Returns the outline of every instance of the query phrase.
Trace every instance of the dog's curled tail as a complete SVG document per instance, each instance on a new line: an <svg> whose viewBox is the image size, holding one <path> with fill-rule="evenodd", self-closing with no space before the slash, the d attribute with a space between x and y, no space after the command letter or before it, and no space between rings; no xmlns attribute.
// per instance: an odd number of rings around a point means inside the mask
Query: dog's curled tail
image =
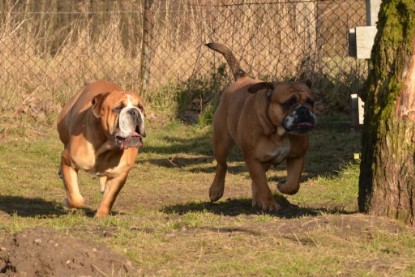
<svg viewBox="0 0 415 277"><path fill-rule="evenodd" d="M213 50L218 52L222 54L225 58L232 71L235 81L239 78L246 76L246 72L245 71L241 69L239 61L235 57L230 49L224 45L218 43L210 42L212 43L207 43L206 46Z"/></svg>

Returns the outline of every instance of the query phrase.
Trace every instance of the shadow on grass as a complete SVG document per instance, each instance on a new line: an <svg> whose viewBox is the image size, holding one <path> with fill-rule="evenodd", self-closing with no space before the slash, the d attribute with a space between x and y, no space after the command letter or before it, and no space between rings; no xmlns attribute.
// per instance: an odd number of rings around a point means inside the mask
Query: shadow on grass
<svg viewBox="0 0 415 277"><path fill-rule="evenodd" d="M203 157L197 158L185 157L181 157L180 155L171 158L161 159L150 159L144 160L158 166L168 168L178 168L194 173L215 173L215 168L213 164L213 157ZM230 157L229 161L241 161L238 165L228 164L228 172L232 174L236 174L247 171L245 164L243 162L243 158L237 159Z"/></svg>
<svg viewBox="0 0 415 277"><path fill-rule="evenodd" d="M169 214L177 214L181 215L192 212L209 212L220 215L232 216L245 215L255 215L266 214L277 217L290 219L291 218L296 218L306 216L317 216L323 214L352 214L352 212L337 209L315 208L302 208L296 205L291 204L283 195L274 195L275 201L283 207L280 211L272 212L265 212L258 208L251 206L251 199L246 198L238 199L228 199L225 201L214 203L207 202L195 203L180 204L163 207L162 212Z"/></svg>
<svg viewBox="0 0 415 277"><path fill-rule="evenodd" d="M151 146L145 145L140 151L143 153L161 153L165 154L188 153L195 154L212 156L213 151L211 146L212 142L211 134L200 134L196 136L192 136L191 138L182 138L173 134L167 134L158 139L167 144L162 146Z"/></svg>
<svg viewBox="0 0 415 277"><path fill-rule="evenodd" d="M0 196L0 210L10 215L16 214L17 216L24 217L54 217L68 214L71 212L64 209L62 203L54 201L47 201L43 199L39 198L32 198L17 196ZM85 213L85 215L92 217L96 212L88 208L82 208L81 211Z"/></svg>
<svg viewBox="0 0 415 277"><path fill-rule="evenodd" d="M350 129L350 119L348 115L340 114L336 114L332 116L320 116L318 125L310 134L310 145L306 157L304 171L304 175L307 179L323 175L337 175L338 172L342 165L349 163L353 161L353 153L360 152L360 133ZM146 146L142 148L142 153L156 153L166 155L166 158L149 159L145 161L164 167L171 168L177 167L192 172L214 173L213 159L212 140L212 134L208 132L194 136L190 135L188 138L184 138L179 135L176 136L173 130L160 139L165 142L162 146ZM228 158L228 162L243 162L243 157L240 150L235 146ZM234 170L235 173L246 171L246 166L238 166ZM286 170L286 165L283 163L276 168L279 170ZM269 171L276 170L272 167Z"/></svg>
<svg viewBox="0 0 415 277"><path fill-rule="evenodd" d="M198 172L213 173L215 169L213 165L209 167L205 166L211 164L214 159L213 155L212 136L211 134L203 134L189 138L182 138L174 136L174 134L170 134L159 138L169 146L145 146L140 150L142 154L149 153L156 153L165 155L167 158L155 159L146 159L146 161L156 165L168 168L172 168L176 167L181 168L190 167L185 170L196 173ZM234 162L243 161L243 157L237 146L233 148L228 158L228 162ZM238 172L243 171L243 167L235 169Z"/></svg>

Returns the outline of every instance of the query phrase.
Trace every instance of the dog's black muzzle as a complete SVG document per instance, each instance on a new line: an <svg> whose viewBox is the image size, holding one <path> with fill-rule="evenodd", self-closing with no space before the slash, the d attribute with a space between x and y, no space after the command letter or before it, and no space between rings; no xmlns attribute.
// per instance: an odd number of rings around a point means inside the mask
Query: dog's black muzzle
<svg viewBox="0 0 415 277"><path fill-rule="evenodd" d="M283 121L283 126L285 130L289 133L294 134L305 134L313 129L317 121L316 117L310 109L310 108L304 105L298 105L295 109L286 116Z"/></svg>

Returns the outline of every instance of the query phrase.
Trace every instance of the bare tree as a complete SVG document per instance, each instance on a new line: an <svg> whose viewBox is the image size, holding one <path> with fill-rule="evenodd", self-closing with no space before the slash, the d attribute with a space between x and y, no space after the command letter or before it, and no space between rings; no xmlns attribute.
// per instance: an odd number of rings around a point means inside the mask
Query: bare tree
<svg viewBox="0 0 415 277"><path fill-rule="evenodd" d="M362 93L362 97L365 103L365 116L362 137L362 159L360 167L359 190L359 210L371 214L381 215L399 219L414 226L415 198L415 58L415 5L413 0L383 0L380 8L379 19L377 25L378 31L371 54L370 67L370 72Z"/></svg>

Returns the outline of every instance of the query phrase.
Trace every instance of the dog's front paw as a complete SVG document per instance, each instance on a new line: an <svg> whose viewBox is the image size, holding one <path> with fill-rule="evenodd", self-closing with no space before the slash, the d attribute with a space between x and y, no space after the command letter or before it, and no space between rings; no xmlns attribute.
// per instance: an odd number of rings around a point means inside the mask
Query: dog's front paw
<svg viewBox="0 0 415 277"><path fill-rule="evenodd" d="M277 184L277 188L281 193L291 195L296 194L299 190L300 187L298 183L296 184L288 184L288 182L286 181Z"/></svg>
<svg viewBox="0 0 415 277"><path fill-rule="evenodd" d="M69 202L68 198L65 198L63 202L63 205L65 209L69 209L80 208L82 207L85 201L83 197L81 197L77 199L73 199L70 201Z"/></svg>
<svg viewBox="0 0 415 277"><path fill-rule="evenodd" d="M99 217L97 218L108 216L110 214L110 210L105 208L99 208L96 212L95 217Z"/></svg>
<svg viewBox="0 0 415 277"><path fill-rule="evenodd" d="M252 206L254 207L256 206L260 208L264 211L277 211L281 209L281 206L276 202L272 196L272 195L269 196L261 198L257 197L253 197L252 202Z"/></svg>
<svg viewBox="0 0 415 277"><path fill-rule="evenodd" d="M224 191L224 187L222 186L212 185L209 190L209 197L211 202L214 202L220 199L223 195Z"/></svg>

